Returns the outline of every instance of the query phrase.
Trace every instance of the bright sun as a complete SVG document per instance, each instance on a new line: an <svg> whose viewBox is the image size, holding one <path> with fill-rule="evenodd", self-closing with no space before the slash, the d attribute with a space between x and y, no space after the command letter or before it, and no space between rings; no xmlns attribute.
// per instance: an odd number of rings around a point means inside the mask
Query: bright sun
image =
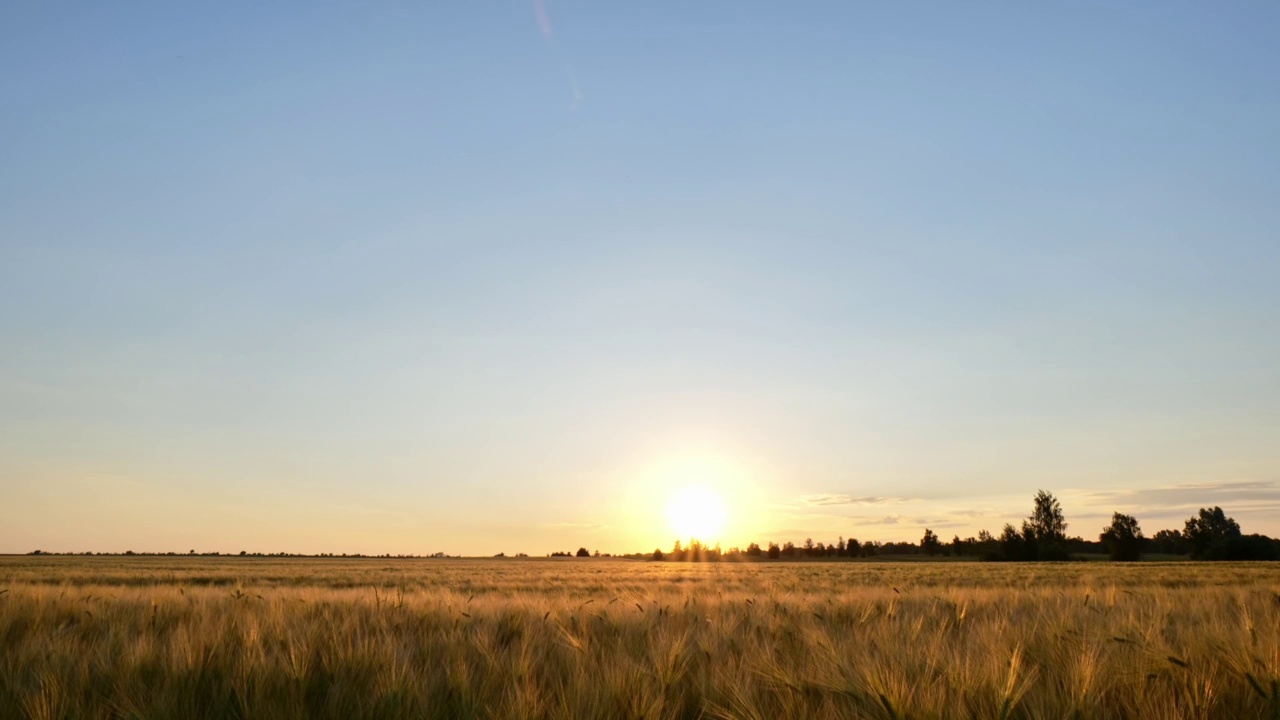
<svg viewBox="0 0 1280 720"><path fill-rule="evenodd" d="M717 540L724 526L727 516L726 506L720 495L705 486L697 485L685 485L676 489L669 499L667 509L668 518L671 528L679 538L687 540L695 538L705 542L713 542Z"/></svg>

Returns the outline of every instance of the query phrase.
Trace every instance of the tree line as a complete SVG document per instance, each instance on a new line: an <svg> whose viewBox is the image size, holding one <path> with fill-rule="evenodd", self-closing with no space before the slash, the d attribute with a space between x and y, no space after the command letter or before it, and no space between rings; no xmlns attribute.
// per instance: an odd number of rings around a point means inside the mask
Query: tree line
<svg viewBox="0 0 1280 720"><path fill-rule="evenodd" d="M1219 507L1203 508L1186 520L1182 529L1164 529L1147 538L1135 517L1117 511L1095 541L1066 535L1067 524L1060 502L1052 493L1041 490L1034 496L1032 512L1018 527L1006 523L998 537L983 529L976 537L955 537L946 544L928 527L919 542L860 542L855 538L842 538L829 545L806 538L803 544L767 542L765 546L752 542L744 549L735 547L723 552L719 545L708 546L695 539L685 546L678 540L670 551L655 549L650 556L653 560L708 561L749 559L860 558L889 555L963 556L989 561L1067 561L1082 555L1105 555L1113 561L1137 561L1145 554L1188 556L1194 560L1280 560L1280 540L1257 534L1243 534L1238 523Z"/></svg>

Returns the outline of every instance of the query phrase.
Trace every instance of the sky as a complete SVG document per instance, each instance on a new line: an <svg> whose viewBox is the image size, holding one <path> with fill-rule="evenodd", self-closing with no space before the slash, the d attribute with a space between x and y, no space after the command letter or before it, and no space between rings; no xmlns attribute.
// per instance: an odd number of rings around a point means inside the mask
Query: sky
<svg viewBox="0 0 1280 720"><path fill-rule="evenodd" d="M918 540L926 526L947 540L1025 518L1038 488L1059 496L1072 534L1094 539L1116 510L1135 514L1147 532L1181 525L1198 507L1220 505L1248 531L1280 535L1280 11L1276 2L609 3L548 0L475 3L8 3L0 13L0 552L165 550L484 554L589 549L622 553L672 545L669 499L691 484L722 500L724 547L755 541Z"/></svg>

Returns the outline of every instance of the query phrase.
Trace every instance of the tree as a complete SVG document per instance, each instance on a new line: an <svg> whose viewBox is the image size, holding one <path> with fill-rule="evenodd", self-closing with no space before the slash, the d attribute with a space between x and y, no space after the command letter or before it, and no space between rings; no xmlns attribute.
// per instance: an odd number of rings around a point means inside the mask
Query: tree
<svg viewBox="0 0 1280 720"><path fill-rule="evenodd" d="M767 555L769 559L778 559L780 555L780 548L776 542L768 542Z"/></svg>
<svg viewBox="0 0 1280 720"><path fill-rule="evenodd" d="M1034 553L1035 547L1026 542L1026 522L1022 533L1010 524L1006 523L998 540L1000 548L999 557L994 559L1002 559L1014 561L1036 560Z"/></svg>
<svg viewBox="0 0 1280 720"><path fill-rule="evenodd" d="M752 557L758 557L762 555L762 550L758 543L753 542L748 545L748 547L746 551L746 555Z"/></svg>
<svg viewBox="0 0 1280 720"><path fill-rule="evenodd" d="M658 548L653 552L652 559L656 561L660 561L664 560L664 554L660 548Z"/></svg>
<svg viewBox="0 0 1280 720"><path fill-rule="evenodd" d="M931 556L936 554L942 549L942 545L938 538L931 529L927 528L920 542L920 547L922 551Z"/></svg>
<svg viewBox="0 0 1280 720"><path fill-rule="evenodd" d="M1024 525L1024 532L1029 529L1032 538L1041 543L1060 543L1066 540L1065 531L1067 527L1059 501L1049 492L1040 490L1035 497L1034 502L1035 506L1032 514Z"/></svg>
<svg viewBox="0 0 1280 720"><path fill-rule="evenodd" d="M1232 544L1241 537L1240 526L1231 518L1226 516L1221 508L1216 506L1211 510L1200 508L1199 513L1186 521L1183 535L1189 547L1192 559L1201 560L1220 560L1229 559Z"/></svg>
<svg viewBox="0 0 1280 720"><path fill-rule="evenodd" d="M861 552L861 547L859 541L855 538L850 538L847 542L845 547L847 556L852 557L858 557Z"/></svg>
<svg viewBox="0 0 1280 720"><path fill-rule="evenodd" d="M1033 512L1022 524L1020 532L1007 523L999 539L1000 549L999 554L988 554L989 559L1000 559L1021 561L1050 560L1070 560L1065 532L1067 526L1059 502L1051 493L1041 490L1035 495Z"/></svg>
<svg viewBox="0 0 1280 720"><path fill-rule="evenodd" d="M1150 540L1148 546L1150 552L1163 554L1184 555L1188 552L1186 541L1181 531L1168 529L1158 531Z"/></svg>
<svg viewBox="0 0 1280 720"><path fill-rule="evenodd" d="M1260 560L1273 561L1280 557L1280 540L1276 540L1263 535L1251 534L1242 536L1229 543L1227 560Z"/></svg>
<svg viewBox="0 0 1280 720"><path fill-rule="evenodd" d="M591 553L584 547L580 547L576 553L576 557L583 558L591 556Z"/></svg>
<svg viewBox="0 0 1280 720"><path fill-rule="evenodd" d="M1139 560L1145 540L1137 519L1132 516L1115 512L1110 525L1104 529L1099 538L1107 547L1111 561L1134 561Z"/></svg>
<svg viewBox="0 0 1280 720"><path fill-rule="evenodd" d="M702 542L695 538L692 538L687 551L687 559L694 562L701 562L705 560L706 548Z"/></svg>
<svg viewBox="0 0 1280 720"><path fill-rule="evenodd" d="M811 556L814 554L814 541L810 538L806 538L804 545L805 554Z"/></svg>

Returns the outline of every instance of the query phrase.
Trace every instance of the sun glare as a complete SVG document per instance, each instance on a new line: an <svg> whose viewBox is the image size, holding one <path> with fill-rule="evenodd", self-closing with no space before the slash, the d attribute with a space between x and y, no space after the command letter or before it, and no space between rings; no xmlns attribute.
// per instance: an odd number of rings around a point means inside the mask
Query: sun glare
<svg viewBox="0 0 1280 720"><path fill-rule="evenodd" d="M705 542L716 542L724 527L727 516L726 506L720 495L705 486L697 485L687 485L677 488L668 501L667 512L671 529L677 537L687 540L695 538Z"/></svg>

